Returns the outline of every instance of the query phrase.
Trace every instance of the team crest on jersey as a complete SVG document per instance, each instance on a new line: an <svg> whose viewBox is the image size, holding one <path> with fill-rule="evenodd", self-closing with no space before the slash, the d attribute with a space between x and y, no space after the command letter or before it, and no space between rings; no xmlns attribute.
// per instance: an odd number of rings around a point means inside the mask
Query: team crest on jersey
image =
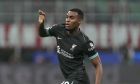
<svg viewBox="0 0 140 84"><path fill-rule="evenodd" d="M75 44L73 44L71 48L69 49L73 51L74 49L77 45Z"/></svg>

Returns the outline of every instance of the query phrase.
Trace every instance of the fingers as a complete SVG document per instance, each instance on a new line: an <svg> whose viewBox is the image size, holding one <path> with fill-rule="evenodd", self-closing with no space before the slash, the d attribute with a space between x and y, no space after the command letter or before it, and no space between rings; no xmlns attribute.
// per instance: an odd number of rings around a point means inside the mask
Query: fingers
<svg viewBox="0 0 140 84"><path fill-rule="evenodd" d="M43 15L46 16L45 12L39 9L38 13L39 11L39 15Z"/></svg>
<svg viewBox="0 0 140 84"><path fill-rule="evenodd" d="M44 11L40 10L38 11L39 13L39 20L38 18L39 23L43 23L45 20L46 15Z"/></svg>

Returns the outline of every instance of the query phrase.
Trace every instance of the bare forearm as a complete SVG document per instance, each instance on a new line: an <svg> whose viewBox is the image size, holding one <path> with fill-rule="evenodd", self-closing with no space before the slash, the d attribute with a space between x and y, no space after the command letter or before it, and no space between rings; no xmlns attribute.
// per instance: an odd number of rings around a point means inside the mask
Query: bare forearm
<svg viewBox="0 0 140 84"><path fill-rule="evenodd" d="M96 69L95 75L96 74L95 84L101 84L102 76L103 73L102 64L98 64L95 69Z"/></svg>

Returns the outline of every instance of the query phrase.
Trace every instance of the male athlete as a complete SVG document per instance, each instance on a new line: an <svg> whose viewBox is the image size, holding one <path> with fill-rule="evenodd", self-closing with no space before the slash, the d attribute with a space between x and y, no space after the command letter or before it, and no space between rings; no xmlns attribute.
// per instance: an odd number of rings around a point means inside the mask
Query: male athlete
<svg viewBox="0 0 140 84"><path fill-rule="evenodd" d="M83 61L86 55L94 66L96 71L95 72L96 76L95 83L93 84L101 84L102 74L102 66L100 58L98 54L98 52L96 52L94 43L90 40L89 39L86 35L81 32L79 27L82 21L84 16L83 12L80 9L74 8L72 9L71 9L67 12L65 22L64 24L58 24L48 28L45 28L44 25L46 15L44 11L39 10L39 35L42 37L53 36L56 38L57 44L57 50L60 67L64 76L66 80L65 82L61 83L62 84L90 84L89 81L89 79L87 75Z"/></svg>

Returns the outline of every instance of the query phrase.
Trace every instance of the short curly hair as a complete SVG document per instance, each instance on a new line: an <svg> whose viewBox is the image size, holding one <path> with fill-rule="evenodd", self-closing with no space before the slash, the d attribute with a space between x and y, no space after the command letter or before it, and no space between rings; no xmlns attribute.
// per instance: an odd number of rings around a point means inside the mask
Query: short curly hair
<svg viewBox="0 0 140 84"><path fill-rule="evenodd" d="M82 10L77 8L74 8L69 10L70 11L77 12L81 19L83 20L84 18L84 14Z"/></svg>

